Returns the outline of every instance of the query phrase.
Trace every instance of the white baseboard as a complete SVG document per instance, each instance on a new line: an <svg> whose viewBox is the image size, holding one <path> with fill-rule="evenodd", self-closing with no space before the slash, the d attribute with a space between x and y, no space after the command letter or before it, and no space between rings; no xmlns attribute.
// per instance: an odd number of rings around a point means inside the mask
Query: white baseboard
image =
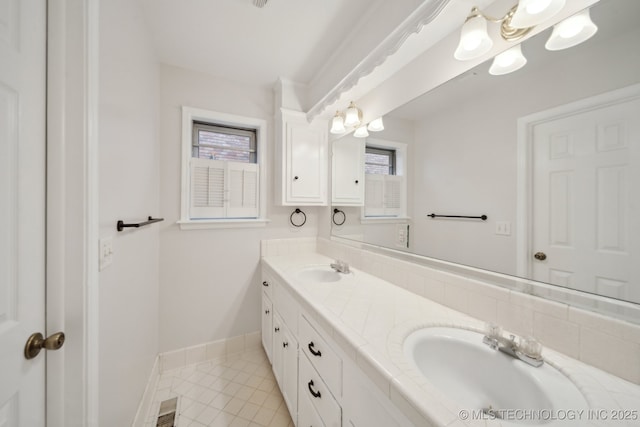
<svg viewBox="0 0 640 427"><path fill-rule="evenodd" d="M223 357L227 355L241 352L248 349L258 348L261 344L261 331L251 333L230 338L206 343L181 349L159 354L160 362L160 373L173 369L179 368L196 363L203 362L207 360Z"/></svg>

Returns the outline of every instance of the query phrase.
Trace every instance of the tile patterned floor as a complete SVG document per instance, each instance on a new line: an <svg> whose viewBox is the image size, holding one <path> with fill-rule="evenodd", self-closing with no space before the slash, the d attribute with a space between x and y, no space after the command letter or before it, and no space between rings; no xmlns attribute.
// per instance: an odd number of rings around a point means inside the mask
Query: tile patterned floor
<svg viewBox="0 0 640 427"><path fill-rule="evenodd" d="M179 396L178 408L177 427L293 427L293 423L276 382L264 351L260 348L229 356L224 359L216 359L161 373L155 392L151 409L145 427L155 427L160 401Z"/></svg>

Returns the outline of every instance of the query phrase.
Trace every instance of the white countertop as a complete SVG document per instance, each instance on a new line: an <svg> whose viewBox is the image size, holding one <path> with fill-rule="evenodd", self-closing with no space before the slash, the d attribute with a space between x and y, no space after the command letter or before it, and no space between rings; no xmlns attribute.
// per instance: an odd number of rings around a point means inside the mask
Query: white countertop
<svg viewBox="0 0 640 427"><path fill-rule="evenodd" d="M347 277L337 282L315 283L299 280L295 275L301 268L317 265L327 266L332 260L325 256L314 253L304 253L294 256L268 256L263 258L263 265L280 278L283 283L306 311L358 365L392 402L416 425L457 427L486 425L493 426L513 426L518 424L496 420L462 420L475 408L462 408L438 390L404 357L402 345L405 339L411 332L429 326L447 326L482 331L484 322L414 294L376 277L356 269ZM566 411L541 415L557 419L547 426L564 425L589 426L640 426L640 386L621 379L554 351L544 348L543 353L545 361L573 380L585 397L592 411L581 413L562 408ZM540 415L524 413L510 415L517 418Z"/></svg>

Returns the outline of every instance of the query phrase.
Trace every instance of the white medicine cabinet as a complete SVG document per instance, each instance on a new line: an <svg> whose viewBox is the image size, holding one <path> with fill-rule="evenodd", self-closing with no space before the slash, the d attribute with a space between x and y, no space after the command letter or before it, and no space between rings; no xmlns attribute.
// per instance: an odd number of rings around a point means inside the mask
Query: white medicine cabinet
<svg viewBox="0 0 640 427"><path fill-rule="evenodd" d="M332 142L332 205L337 206L364 206L365 198L365 139L361 138L357 138L352 135L348 135Z"/></svg>
<svg viewBox="0 0 640 427"><path fill-rule="evenodd" d="M327 206L328 133L325 122L320 120L309 123L305 113L281 108L276 116L276 203L286 206Z"/></svg>

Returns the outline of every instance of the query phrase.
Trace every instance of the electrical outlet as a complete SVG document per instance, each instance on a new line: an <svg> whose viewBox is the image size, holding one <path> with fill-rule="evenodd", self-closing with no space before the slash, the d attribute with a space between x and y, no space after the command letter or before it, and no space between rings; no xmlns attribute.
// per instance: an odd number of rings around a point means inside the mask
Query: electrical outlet
<svg viewBox="0 0 640 427"><path fill-rule="evenodd" d="M495 234L498 235L502 235L507 236L511 235L511 223L506 221L496 221L495 226Z"/></svg>
<svg viewBox="0 0 640 427"><path fill-rule="evenodd" d="M99 240L99 271L101 271L108 267L112 263L113 259L113 246L112 237L107 237L109 238L104 238Z"/></svg>
<svg viewBox="0 0 640 427"><path fill-rule="evenodd" d="M407 246L407 226L403 224L398 224L396 230L396 246L404 248Z"/></svg>

